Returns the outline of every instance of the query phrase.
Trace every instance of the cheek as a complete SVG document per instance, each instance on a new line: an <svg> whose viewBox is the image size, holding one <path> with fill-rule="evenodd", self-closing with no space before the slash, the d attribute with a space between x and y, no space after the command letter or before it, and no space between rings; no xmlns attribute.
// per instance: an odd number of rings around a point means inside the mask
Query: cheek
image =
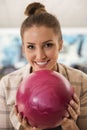
<svg viewBox="0 0 87 130"><path fill-rule="evenodd" d="M30 62L33 58L34 60L34 54L27 52L25 52L25 58Z"/></svg>
<svg viewBox="0 0 87 130"><path fill-rule="evenodd" d="M34 55L31 51L30 52L26 46L24 48L24 54L25 58L29 61L34 57Z"/></svg>
<svg viewBox="0 0 87 130"><path fill-rule="evenodd" d="M50 58L57 59L58 55L58 50L56 49L54 50L53 50L49 52L48 51L48 55Z"/></svg>

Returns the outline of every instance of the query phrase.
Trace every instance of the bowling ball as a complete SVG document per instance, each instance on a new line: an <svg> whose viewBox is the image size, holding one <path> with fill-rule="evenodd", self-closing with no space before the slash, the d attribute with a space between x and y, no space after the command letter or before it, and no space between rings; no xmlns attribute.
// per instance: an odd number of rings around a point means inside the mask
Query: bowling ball
<svg viewBox="0 0 87 130"><path fill-rule="evenodd" d="M57 72L49 70L41 70L30 74L27 78L22 81L18 88L16 98L16 104L18 108L18 111L23 114L23 116L27 118L29 124L32 126L44 129L51 128L58 126L64 117L66 113L67 108L70 100L72 99L73 95L73 88L70 84L66 78Z"/></svg>

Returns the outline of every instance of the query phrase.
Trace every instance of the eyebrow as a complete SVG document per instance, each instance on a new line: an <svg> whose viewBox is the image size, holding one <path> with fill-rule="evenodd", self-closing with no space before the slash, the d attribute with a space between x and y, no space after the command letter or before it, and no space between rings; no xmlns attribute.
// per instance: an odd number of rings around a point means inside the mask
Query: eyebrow
<svg viewBox="0 0 87 130"><path fill-rule="evenodd" d="M48 40L41 43L44 44L48 42L52 42L52 40ZM27 42L27 44L31 44L35 45L35 43Z"/></svg>

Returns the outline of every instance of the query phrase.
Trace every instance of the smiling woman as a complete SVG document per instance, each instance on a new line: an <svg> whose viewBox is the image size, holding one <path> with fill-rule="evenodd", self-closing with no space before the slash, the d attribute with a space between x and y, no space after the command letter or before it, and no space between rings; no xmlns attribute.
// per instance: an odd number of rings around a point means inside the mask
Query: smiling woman
<svg viewBox="0 0 87 130"><path fill-rule="evenodd" d="M25 13L27 17L23 22L20 30L21 32L22 46L25 57L29 63L20 69L7 75L1 79L0 84L0 129L6 129L27 130L41 130L40 128L32 127L27 121L26 117L24 117L22 113L19 113L17 108L15 105L15 99L19 84L28 76L32 73L39 70L51 70L61 74L70 82L71 86L73 86L74 90L73 99L69 101L68 107L68 111L67 109L66 114L58 127L52 129L63 130L86 130L87 128L87 75L82 72L78 70L76 70L63 64L58 63L58 59L60 51L62 48L63 43L61 29L59 22L56 17L46 11L45 6L40 3L37 2L29 4L26 8ZM80 113L81 110L81 115Z"/></svg>

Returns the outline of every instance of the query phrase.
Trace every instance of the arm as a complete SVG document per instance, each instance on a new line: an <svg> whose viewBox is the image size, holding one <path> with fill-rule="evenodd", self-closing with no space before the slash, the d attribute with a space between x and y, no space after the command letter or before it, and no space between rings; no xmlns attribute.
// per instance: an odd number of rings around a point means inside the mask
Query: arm
<svg viewBox="0 0 87 130"><path fill-rule="evenodd" d="M10 93L9 95L10 91L9 89L7 94L7 90L6 88L8 87L8 79L9 78L5 77L1 79L0 82L0 130L5 129L6 130L10 129L14 129L15 128L17 130L18 130L18 129L20 125L20 124L15 116L12 116L12 121L14 122L12 126L12 124L10 118L10 113L12 105L7 103L7 95L10 97Z"/></svg>
<svg viewBox="0 0 87 130"><path fill-rule="evenodd" d="M80 108L81 113L77 121L77 125L79 126L80 130L87 130L87 75L83 73L82 72L81 83L81 88L80 101L80 105L81 103Z"/></svg>
<svg viewBox="0 0 87 130"><path fill-rule="evenodd" d="M0 80L0 130L5 129L12 129L13 128L10 121L9 116L10 113L9 108L6 103L6 99L4 85L5 81L3 80L4 79Z"/></svg>
<svg viewBox="0 0 87 130"><path fill-rule="evenodd" d="M65 118L63 122L62 129L63 130L80 130L76 124L74 120L72 120Z"/></svg>

